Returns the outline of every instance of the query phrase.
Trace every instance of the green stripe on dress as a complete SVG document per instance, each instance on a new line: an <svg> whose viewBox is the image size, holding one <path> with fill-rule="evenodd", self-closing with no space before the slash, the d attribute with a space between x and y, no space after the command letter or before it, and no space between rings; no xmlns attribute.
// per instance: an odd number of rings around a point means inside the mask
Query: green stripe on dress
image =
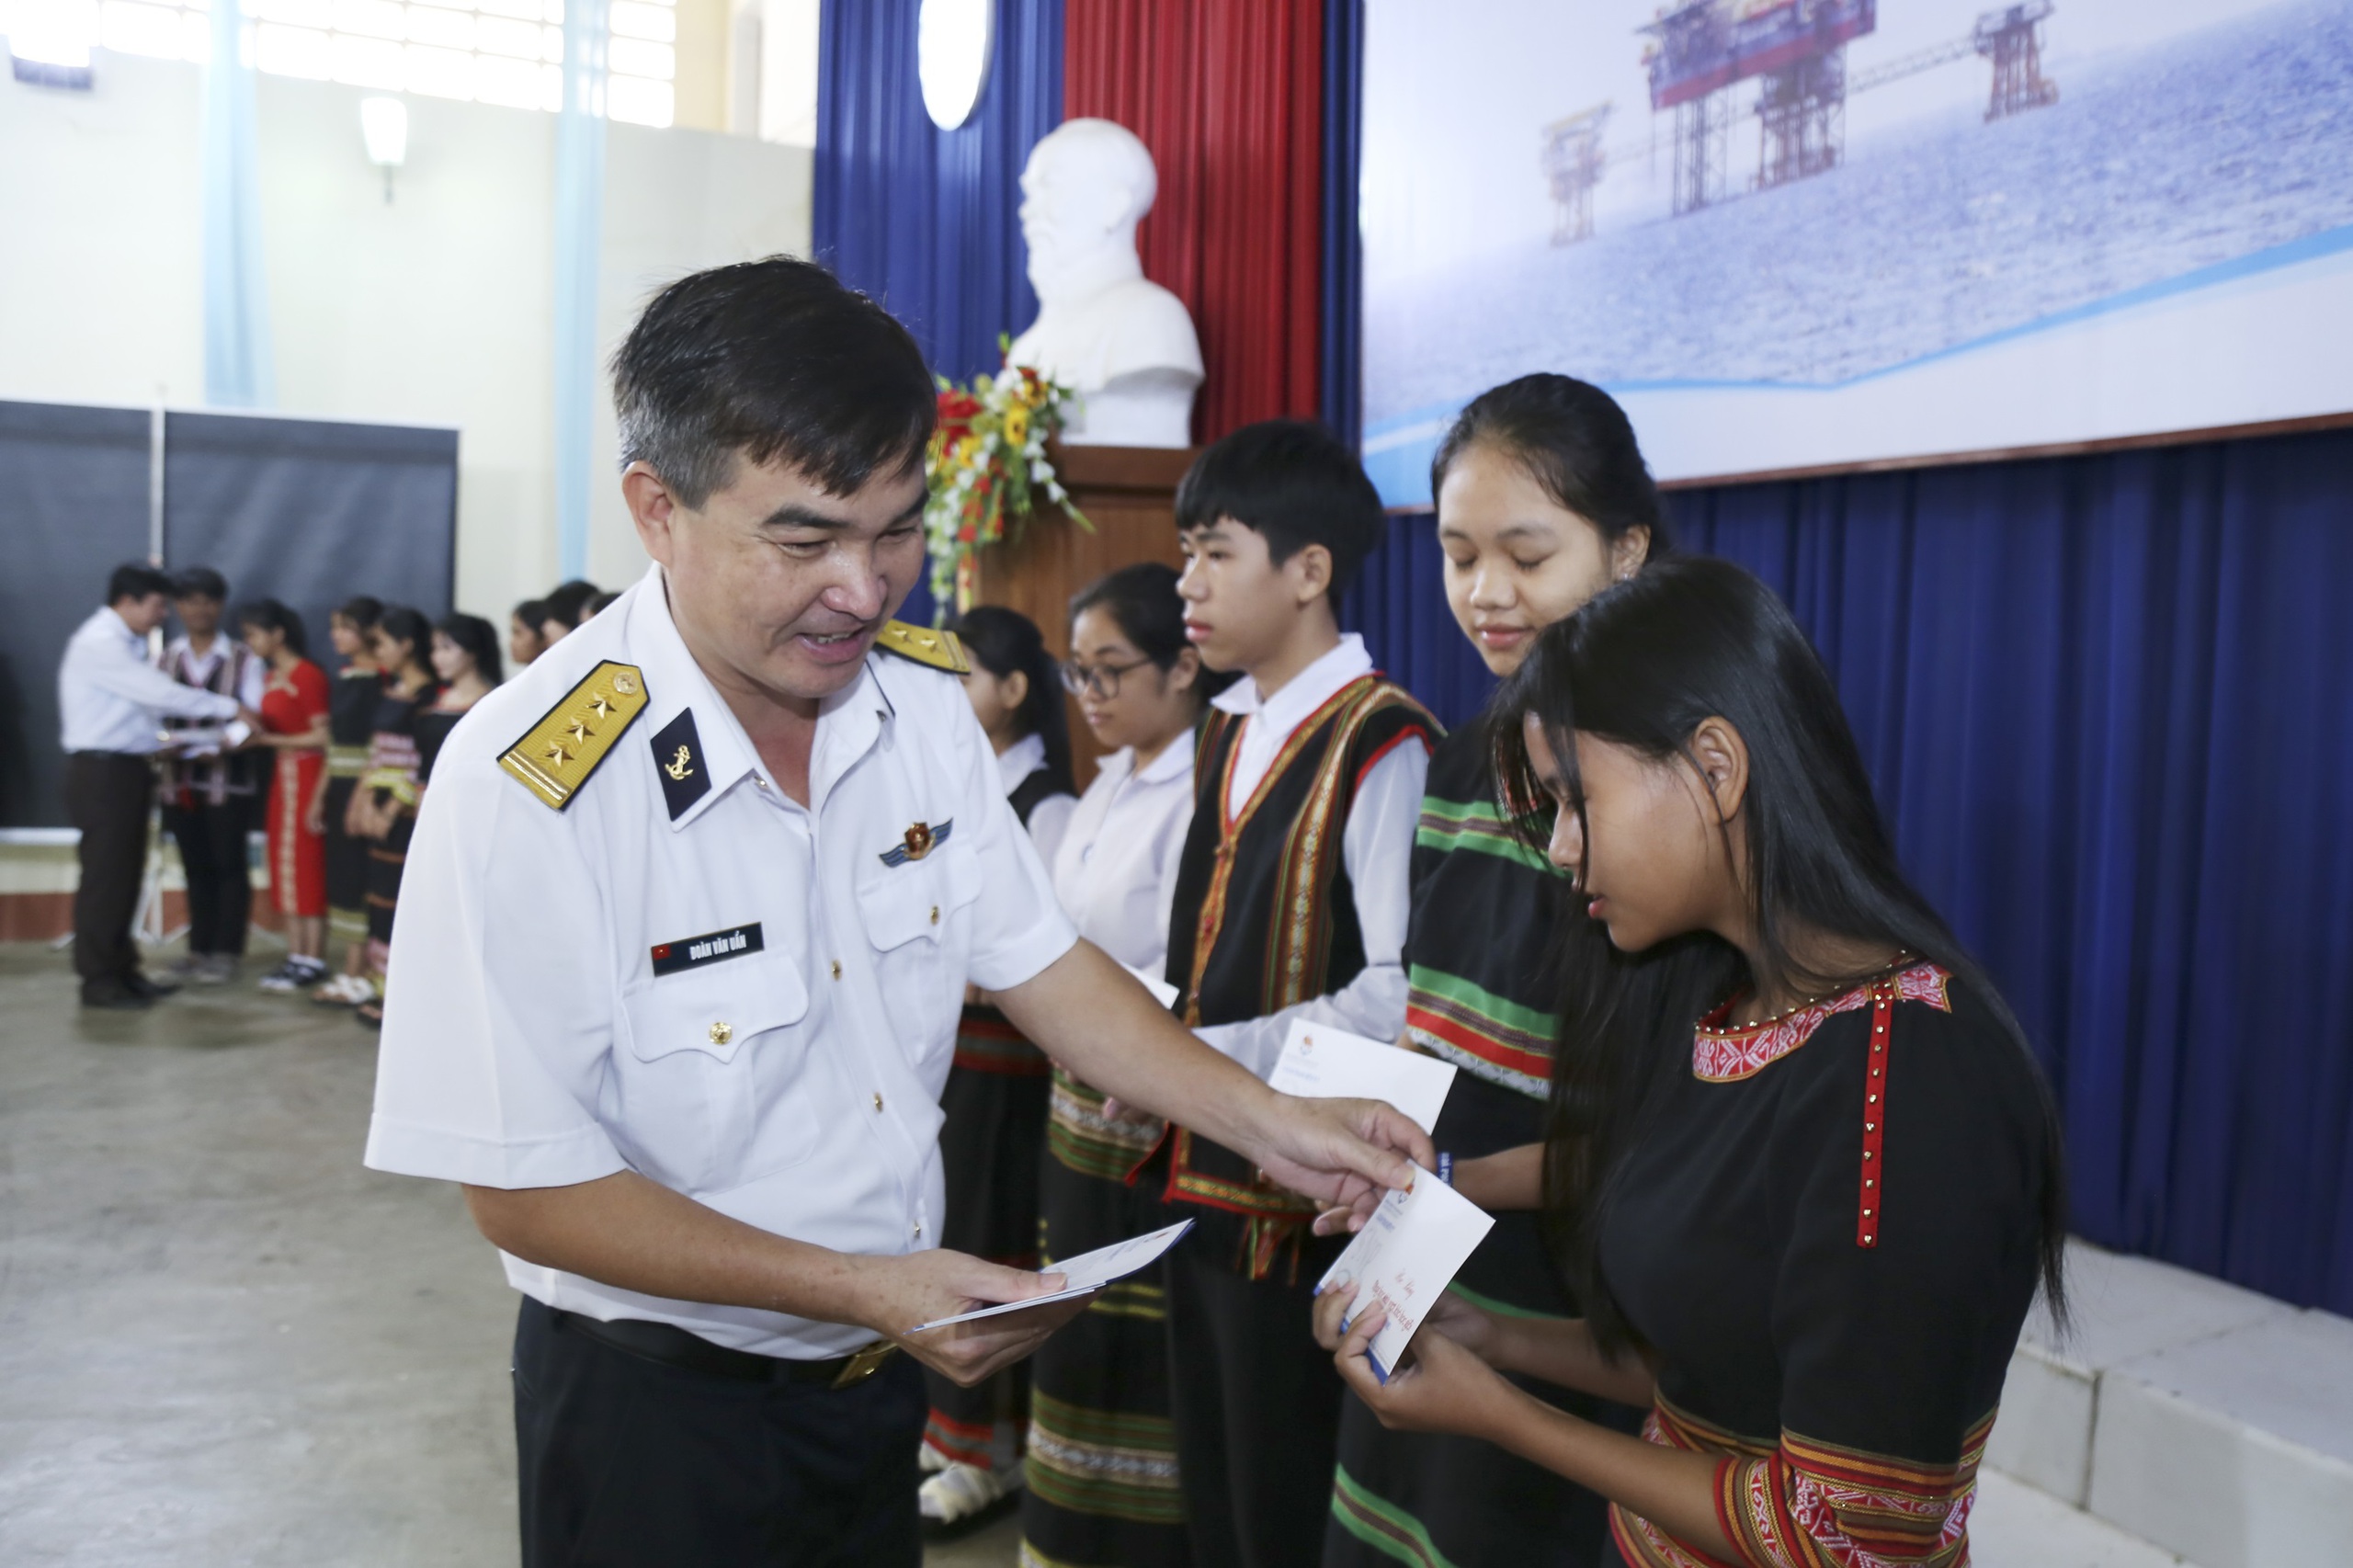
<svg viewBox="0 0 2353 1568"><path fill-rule="evenodd" d="M1436 1546L1424 1527L1411 1514L1365 1488L1350 1476L1344 1466L1336 1465L1331 1506L1334 1518L1352 1536L1389 1558L1419 1568L1457 1568Z"/></svg>
<svg viewBox="0 0 2353 1568"><path fill-rule="evenodd" d="M1490 802L1455 802L1426 795L1416 824L1415 847L1450 853L1459 850L1477 850L1552 876L1561 874L1540 852L1524 842Z"/></svg>
<svg viewBox="0 0 2353 1568"><path fill-rule="evenodd" d="M1034 1389L1024 1479L1040 1501L1071 1512L1111 1517L1146 1524L1179 1524L1185 1517L1172 1421L1168 1418L1097 1411L1060 1400Z"/></svg>
<svg viewBox="0 0 2353 1568"><path fill-rule="evenodd" d="M1475 1028L1477 1032L1520 1051L1548 1055L1559 1026L1555 1014L1511 1001L1471 981L1426 965L1413 963L1408 970L1409 990L1408 1007L1420 1005Z"/></svg>

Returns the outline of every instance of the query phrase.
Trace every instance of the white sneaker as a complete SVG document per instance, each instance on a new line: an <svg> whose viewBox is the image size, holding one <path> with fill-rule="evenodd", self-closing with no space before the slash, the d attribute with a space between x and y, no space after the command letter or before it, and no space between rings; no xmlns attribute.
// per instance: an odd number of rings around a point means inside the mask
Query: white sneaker
<svg viewBox="0 0 2353 1568"><path fill-rule="evenodd" d="M923 1483L919 1491L919 1508L925 1523L934 1527L951 1527L980 1515L1011 1494L1020 1484L1019 1470L1001 1471L954 1461Z"/></svg>
<svg viewBox="0 0 2353 1568"><path fill-rule="evenodd" d="M928 1442L925 1441L918 1444L918 1460L919 1471L926 1475L936 1474L947 1469L953 1461Z"/></svg>
<svg viewBox="0 0 2353 1568"><path fill-rule="evenodd" d="M230 983L236 979L239 960L233 955L217 954L204 957L188 976L194 984L208 986Z"/></svg>
<svg viewBox="0 0 2353 1568"><path fill-rule="evenodd" d="M375 999L373 985L362 976L347 973L335 976L313 993L313 1001L324 1006L349 1006Z"/></svg>

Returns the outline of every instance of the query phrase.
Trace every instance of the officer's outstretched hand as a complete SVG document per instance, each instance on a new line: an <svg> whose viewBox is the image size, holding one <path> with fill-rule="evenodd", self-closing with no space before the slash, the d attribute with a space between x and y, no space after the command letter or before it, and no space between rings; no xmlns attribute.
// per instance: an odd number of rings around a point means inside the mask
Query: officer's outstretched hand
<svg viewBox="0 0 2353 1568"><path fill-rule="evenodd" d="M1430 1138L1417 1124L1384 1102L1348 1098L1307 1098L1278 1094L1272 1096L1273 1109L1256 1146L1247 1150L1268 1178L1334 1209L1347 1209L1368 1216L1386 1190L1408 1186L1411 1176L1408 1160L1431 1169L1437 1162Z"/></svg>
<svg viewBox="0 0 2353 1568"><path fill-rule="evenodd" d="M1046 1338L1086 1308L1085 1297L920 1334L907 1333L914 1325L1062 1290L1064 1277L1006 1267L956 1252L938 1249L898 1257L860 1259L867 1278L860 1321L890 1338L920 1361L962 1386L976 1384L998 1369L1031 1355Z"/></svg>

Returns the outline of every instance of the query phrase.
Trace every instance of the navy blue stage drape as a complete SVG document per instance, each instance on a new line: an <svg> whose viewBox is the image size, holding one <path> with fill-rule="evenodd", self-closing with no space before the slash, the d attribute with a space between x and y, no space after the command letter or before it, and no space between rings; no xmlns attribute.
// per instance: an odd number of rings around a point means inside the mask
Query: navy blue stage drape
<svg viewBox="0 0 2353 1568"><path fill-rule="evenodd" d="M2343 980L2353 954L2353 432L1677 493L1668 501L1684 545L1745 562L1784 595L1833 669L1908 870L1997 977L2048 1064L2065 1117L2079 1233L2306 1304L2353 1312L2353 1019ZM1399 518L1349 610L1380 660L1454 721L1472 713L1486 684L1441 602L1427 517Z"/></svg>
<svg viewBox="0 0 2353 1568"><path fill-rule="evenodd" d="M1034 142L1062 121L1063 45L1062 0L996 0L995 51L983 93L964 126L944 132L930 121L923 104L915 51L920 0L824 0L821 6L818 122L813 207L813 250L845 281L879 300L910 328L937 372L960 381L1000 365L999 335L1024 330L1037 315L1017 221L1019 173ZM920 583L901 615L927 624L932 613L928 594Z"/></svg>

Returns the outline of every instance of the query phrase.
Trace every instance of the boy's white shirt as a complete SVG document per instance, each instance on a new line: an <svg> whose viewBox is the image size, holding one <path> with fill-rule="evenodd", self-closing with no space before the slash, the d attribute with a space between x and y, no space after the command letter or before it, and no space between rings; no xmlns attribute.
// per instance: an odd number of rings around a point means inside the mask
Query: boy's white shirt
<svg viewBox="0 0 2353 1568"><path fill-rule="evenodd" d="M1336 991L1260 1017L1198 1028L1199 1038L1264 1079L1272 1073L1293 1019L1333 1027L1378 1040L1393 1040L1402 1030L1408 985L1401 959L1409 914L1411 853L1429 765L1429 747L1409 744L1394 746L1372 767L1357 792L1341 844L1366 956L1365 968ZM1246 803L1291 733L1347 684L1374 670L1360 636L1345 632L1338 642L1262 703L1254 680L1240 680L1212 700L1214 706L1246 721L1234 755L1227 803L1230 814Z"/></svg>

